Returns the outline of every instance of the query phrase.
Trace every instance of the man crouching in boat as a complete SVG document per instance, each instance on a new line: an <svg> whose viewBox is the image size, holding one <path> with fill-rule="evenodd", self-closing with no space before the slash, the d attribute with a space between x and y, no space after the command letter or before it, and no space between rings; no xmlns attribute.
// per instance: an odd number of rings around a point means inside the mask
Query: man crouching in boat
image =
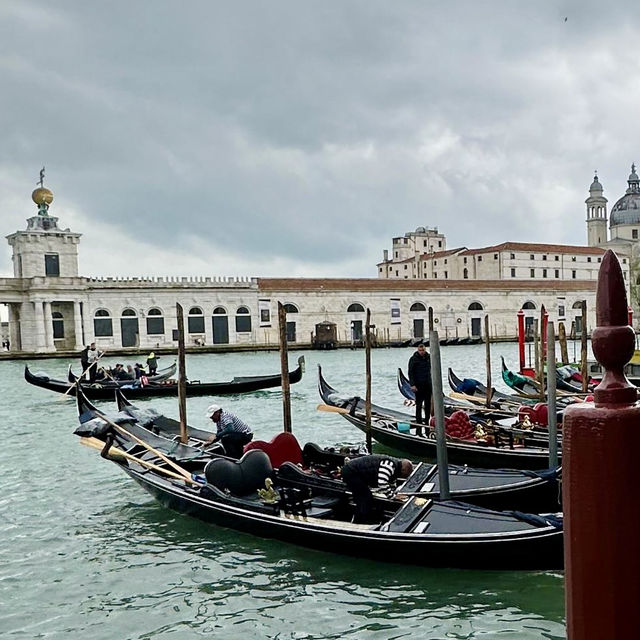
<svg viewBox="0 0 640 640"><path fill-rule="evenodd" d="M374 507L374 503L371 486L383 490L390 488L391 483L400 478L406 478L413 472L413 464L407 459L399 459L383 455L367 455L348 461L342 468L342 478L348 488L352 493L355 503L354 523L372 524L378 520Z"/></svg>
<svg viewBox="0 0 640 640"><path fill-rule="evenodd" d="M233 458L238 459L242 456L244 445L248 444L253 438L253 434L251 428L239 418L235 415L227 411L224 411L220 405L213 404L208 407L205 415L216 424L217 432L207 440L207 444L211 444L215 442L221 442L228 456Z"/></svg>

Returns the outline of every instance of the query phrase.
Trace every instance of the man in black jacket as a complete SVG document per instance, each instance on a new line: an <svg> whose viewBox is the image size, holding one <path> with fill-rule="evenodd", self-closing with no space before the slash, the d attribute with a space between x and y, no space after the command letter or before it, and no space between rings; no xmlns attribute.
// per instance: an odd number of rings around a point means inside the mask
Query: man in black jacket
<svg viewBox="0 0 640 640"><path fill-rule="evenodd" d="M342 478L348 488L352 493L355 503L354 523L371 523L376 521L376 516L371 486L384 490L399 478L407 478L413 470L413 464L407 459L399 459L383 455L367 455L347 461L342 468Z"/></svg>
<svg viewBox="0 0 640 640"><path fill-rule="evenodd" d="M419 344L415 353L409 358L408 369L408 375L411 388L415 392L416 412L416 422L428 424L431 413L432 384L431 375L431 364L430 357L424 345ZM422 408L424 404L425 418L423 422L422 413Z"/></svg>

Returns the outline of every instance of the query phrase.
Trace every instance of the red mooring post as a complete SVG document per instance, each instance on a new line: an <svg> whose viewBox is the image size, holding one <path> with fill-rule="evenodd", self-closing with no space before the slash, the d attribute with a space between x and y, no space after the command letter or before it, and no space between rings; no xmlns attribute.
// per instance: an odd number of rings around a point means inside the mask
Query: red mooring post
<svg viewBox="0 0 640 640"><path fill-rule="evenodd" d="M633 313L634 315L633 309L631 306L628 306L628 323L633 329Z"/></svg>
<svg viewBox="0 0 640 640"><path fill-rule="evenodd" d="M603 258L599 274L596 302L596 327L592 334L592 346L595 357L604 369L603 380L594 392L594 401L566 409L563 427L563 488L567 630L569 640L627 640L640 637L640 614L638 610L640 599L640 503L637 492L638 452L640 448L640 406L637 401L637 389L626 380L623 369L634 353L634 332L628 324L626 290L620 265L614 253L609 249Z"/></svg>
<svg viewBox="0 0 640 640"><path fill-rule="evenodd" d="M525 366L525 330L524 323L525 313L521 308L517 313L518 339L520 373L523 373Z"/></svg>

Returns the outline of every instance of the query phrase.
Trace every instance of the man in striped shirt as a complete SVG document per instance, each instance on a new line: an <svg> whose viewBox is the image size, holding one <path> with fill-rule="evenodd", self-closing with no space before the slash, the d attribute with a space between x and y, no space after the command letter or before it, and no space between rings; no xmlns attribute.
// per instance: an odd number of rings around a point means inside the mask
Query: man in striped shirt
<svg viewBox="0 0 640 640"><path fill-rule="evenodd" d="M375 513L373 496L371 490L372 486L384 490L390 487L391 483L400 478L407 478L413 470L413 464L407 459L399 459L383 455L367 455L348 461L342 468L342 477L347 487L352 493L355 503L354 523L371 523L376 521L377 514Z"/></svg>
<svg viewBox="0 0 640 640"><path fill-rule="evenodd" d="M243 421L235 415L228 411L224 411L220 405L216 404L212 404L207 408L206 416L216 424L217 431L207 441L208 445L215 442L221 442L225 450L226 454L230 457L238 459L242 456L244 445L248 444L253 438L253 434L251 428Z"/></svg>

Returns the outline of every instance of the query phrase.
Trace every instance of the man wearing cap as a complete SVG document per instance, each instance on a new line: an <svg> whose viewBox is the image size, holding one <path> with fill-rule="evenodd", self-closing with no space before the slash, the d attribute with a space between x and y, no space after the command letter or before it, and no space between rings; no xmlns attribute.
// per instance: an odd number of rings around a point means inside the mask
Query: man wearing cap
<svg viewBox="0 0 640 640"><path fill-rule="evenodd" d="M158 366L157 359L154 352L151 352L148 356L146 361L150 377L156 374L157 366Z"/></svg>
<svg viewBox="0 0 640 640"><path fill-rule="evenodd" d="M215 442L221 442L228 456L234 458L239 459L242 455L244 445L248 444L253 438L253 434L250 427L234 414L223 410L221 406L217 404L213 404L208 407L205 415L216 424L217 431L207 440L207 444L211 444Z"/></svg>

